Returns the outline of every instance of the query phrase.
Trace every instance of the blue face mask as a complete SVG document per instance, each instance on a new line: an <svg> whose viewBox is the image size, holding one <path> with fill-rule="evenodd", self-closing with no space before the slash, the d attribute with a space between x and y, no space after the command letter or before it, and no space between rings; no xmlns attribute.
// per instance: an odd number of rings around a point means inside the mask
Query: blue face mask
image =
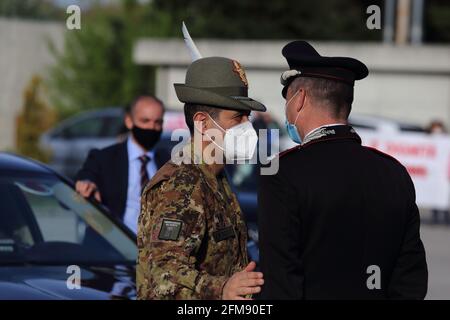
<svg viewBox="0 0 450 320"><path fill-rule="evenodd" d="M292 141L293 141L296 143L301 144L302 140L299 134L297 129L296 124L299 114L300 113L298 113L294 123L293 124L289 123L289 122L286 114L285 126L288 134ZM290 102L298 93L298 90L289 100L286 104L285 107L286 110Z"/></svg>

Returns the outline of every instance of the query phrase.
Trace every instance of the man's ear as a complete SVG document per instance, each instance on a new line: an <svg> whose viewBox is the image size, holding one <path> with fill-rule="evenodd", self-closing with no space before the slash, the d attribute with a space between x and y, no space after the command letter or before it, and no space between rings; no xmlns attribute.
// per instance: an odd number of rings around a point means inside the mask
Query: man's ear
<svg viewBox="0 0 450 320"><path fill-rule="evenodd" d="M296 111L298 112L304 107L305 103L306 95L306 91L303 89L299 89L298 98L296 106Z"/></svg>
<svg viewBox="0 0 450 320"><path fill-rule="evenodd" d="M124 123L127 129L130 130L131 130L133 126L133 122L130 114L128 112L125 116L124 121Z"/></svg>
<svg viewBox="0 0 450 320"><path fill-rule="evenodd" d="M198 112L194 114L193 119L194 125L194 129L198 131L202 134L207 130L207 124L206 122L208 119L207 115L203 112Z"/></svg>

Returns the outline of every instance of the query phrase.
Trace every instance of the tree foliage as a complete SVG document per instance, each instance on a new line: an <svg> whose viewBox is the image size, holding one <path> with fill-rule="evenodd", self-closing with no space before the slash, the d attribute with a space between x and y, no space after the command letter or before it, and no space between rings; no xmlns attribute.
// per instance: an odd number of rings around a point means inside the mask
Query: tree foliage
<svg viewBox="0 0 450 320"><path fill-rule="evenodd" d="M94 5L83 11L81 31L67 31L63 53L55 53L57 64L50 72L50 88L52 88L52 100L62 116L65 117L81 110L114 105L122 105L130 101L136 95L146 92L153 92L154 82L154 68L134 65L132 57L133 46L138 38L145 37L181 37L180 30L181 21L186 21L192 34L196 38L257 39L299 39L345 41L380 41L382 37L382 30L369 30L366 26L367 15L366 10L369 5L379 5L383 11L384 0L323 0L317 1L285 0L281 1L265 0L232 0L222 1L200 0L154 0L145 2L136 0L122 0L110 5ZM427 0L426 5L426 23L425 36L432 41L450 40L448 24L450 12L448 0Z"/></svg>
<svg viewBox="0 0 450 320"><path fill-rule="evenodd" d="M22 111L17 118L16 133L16 142L17 152L22 155L27 156L42 161L48 161L49 154L46 153L39 148L39 139L40 135L54 124L55 118L53 110L49 108L43 97L44 95L44 88L41 77L35 75L32 78L26 88L23 95L24 99Z"/></svg>
<svg viewBox="0 0 450 320"><path fill-rule="evenodd" d="M82 16L82 30L67 31L63 51L59 52L51 47L58 63L50 70L49 83L52 101L63 118L79 111L102 107L123 105L133 99L136 95L153 91L153 68L135 65L132 59L133 44L139 37L149 35L149 24L146 20L146 11L141 10L136 1L125 1L123 7L93 8Z"/></svg>
<svg viewBox="0 0 450 320"><path fill-rule="evenodd" d="M179 22L183 20L187 22L192 32L203 37L238 39L295 39L299 38L321 40L381 40L381 31L374 31L366 29L366 8L373 3L381 6L385 2L381 0L349 0L345 1L337 0L306 1L292 0L277 1L267 0L235 0L219 1L197 0L154 0L154 6L159 12L170 13L172 20L170 34L179 36Z"/></svg>
<svg viewBox="0 0 450 320"><path fill-rule="evenodd" d="M443 42L450 43L450 1L446 0L428 0L427 5L425 9L425 40L428 42Z"/></svg>

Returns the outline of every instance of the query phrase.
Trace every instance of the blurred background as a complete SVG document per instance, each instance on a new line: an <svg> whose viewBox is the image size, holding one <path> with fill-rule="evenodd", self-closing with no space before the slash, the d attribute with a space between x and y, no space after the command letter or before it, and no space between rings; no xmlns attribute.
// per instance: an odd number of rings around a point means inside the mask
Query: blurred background
<svg viewBox="0 0 450 320"><path fill-rule="evenodd" d="M284 121L284 101L281 96L280 73L288 69L280 49L290 40L302 39L310 41L322 55L355 57L368 64L370 76L356 85L351 122L363 138L364 143L393 155L406 166L414 181L423 222L422 235L427 250L430 275L429 299L450 299L450 136L446 133L450 122L450 2L446 0L339 0L305 1L234 0L224 1L188 0L0 0L0 151L8 151L47 163L58 172L71 178L80 167L91 148L112 145L123 132L123 107L137 96L148 93L158 96L170 111L165 116L164 129L167 133L185 126L182 105L176 98L173 83L182 82L190 59L181 36L181 24L184 20L203 56L223 56L239 60L246 70L249 83L249 95L265 103L269 112L267 116L255 116L255 128L279 128ZM72 15L65 10L73 3L81 8L81 29L69 30L65 22ZM249 173L245 173L247 180L237 175L233 182L242 185L242 195L256 192ZM281 151L293 145L282 134L279 147Z"/></svg>

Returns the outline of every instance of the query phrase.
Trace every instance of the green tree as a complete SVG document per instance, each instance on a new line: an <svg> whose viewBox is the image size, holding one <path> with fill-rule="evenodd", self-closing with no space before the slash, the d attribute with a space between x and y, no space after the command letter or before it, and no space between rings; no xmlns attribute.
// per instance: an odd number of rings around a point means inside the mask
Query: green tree
<svg viewBox="0 0 450 320"><path fill-rule="evenodd" d="M144 4L135 0L123 0L116 4L107 6L93 5L82 16L82 30L66 31L64 50L60 53L53 49L58 64L50 70L49 85L52 90L52 100L61 117L66 117L82 110L124 104L142 92L154 92L154 68L138 66L132 60L133 47L137 39L144 37L180 37L180 29L181 21L186 20L194 37L274 39L279 38L301 38L334 39L340 36L344 39L375 38L380 34L376 31L368 31L365 27L365 11L360 1L353 0L344 5L342 1L332 0L311 2L251 0L208 1L204 0L154 0Z"/></svg>
<svg viewBox="0 0 450 320"><path fill-rule="evenodd" d="M426 42L450 42L450 2L447 0L429 0L426 2L425 13L425 24L424 36Z"/></svg>
<svg viewBox="0 0 450 320"><path fill-rule="evenodd" d="M49 154L41 150L38 143L41 134L52 126L55 119L53 110L49 108L44 99L44 89L41 77L34 75L24 91L24 102L22 111L17 118L16 131L16 142L17 152L22 155L30 157L44 162L48 160Z"/></svg>
<svg viewBox="0 0 450 320"><path fill-rule="evenodd" d="M299 38L321 40L381 40L381 31L367 30L366 25L366 8L373 3L383 7L384 0L323 0L317 1L285 0L281 1L265 0L236 0L218 1L196 0L154 0L155 9L165 13L170 13L172 20L171 34L179 37L179 24L183 20L187 22L192 33L198 36L204 37L238 39L295 39Z"/></svg>
<svg viewBox="0 0 450 320"><path fill-rule="evenodd" d="M61 117L66 117L82 110L115 105L123 105L139 94L154 91L154 68L135 65L132 58L133 48L137 39L144 37L172 37L181 38L180 29L181 21L186 21L194 38L245 39L299 39L345 41L381 41L383 30L369 30L366 26L367 15L366 10L369 5L379 5L383 11L384 0L323 0L317 1L285 0L281 1L265 0L232 0L222 1L200 0L154 0L146 2L134 0L117 0L105 6L104 1L96 2L82 12L82 30L66 31L64 48L62 52L53 51L57 59L57 65L50 70L49 84L52 100ZM427 0L426 11L425 41L450 41L449 27L450 16L448 0Z"/></svg>
<svg viewBox="0 0 450 320"><path fill-rule="evenodd" d="M369 5L379 5L383 14L385 0L322 0L318 1L296 0L284 0L280 1L266 0L233 0L221 1L199 0L153 0L154 10L164 14L168 14L171 20L170 35L179 37L179 25L182 20L186 21L192 34L198 37L238 39L300 39L343 41L380 41L382 37L382 30L367 30L366 25L367 15L366 10ZM425 0L424 35L424 42L450 42L450 0Z"/></svg>
<svg viewBox="0 0 450 320"><path fill-rule="evenodd" d="M59 114L63 118L80 111L109 106L117 106L126 104L137 95L144 93L152 93L154 89L154 71L152 67L139 66L134 63L132 57L133 47L137 38L145 36L163 36L164 22L164 14L157 18L153 16L148 6L141 5L138 1L128 0L122 2L120 6L115 5L107 6L92 6L88 12L83 12L81 30L66 31L64 50L59 53L53 46L51 49L57 59L57 63L50 71L48 80L51 90L51 98ZM161 23L157 28L156 23Z"/></svg>

